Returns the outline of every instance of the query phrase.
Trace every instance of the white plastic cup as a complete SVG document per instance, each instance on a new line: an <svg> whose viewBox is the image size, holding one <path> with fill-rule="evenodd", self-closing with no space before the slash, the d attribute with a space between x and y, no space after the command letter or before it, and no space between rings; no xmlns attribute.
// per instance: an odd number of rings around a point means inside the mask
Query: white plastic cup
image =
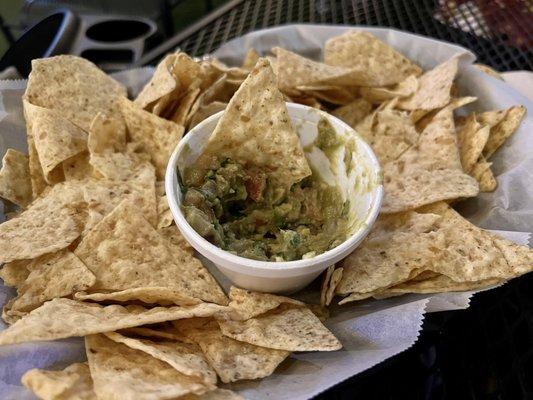
<svg viewBox="0 0 533 400"><path fill-rule="evenodd" d="M353 155L357 165L350 177L338 182L340 186L346 186L351 190L362 185L356 185L356 180L365 180L365 192L356 194L354 199L355 214L360 223L343 243L334 248L312 258L283 262L261 261L241 257L221 249L202 237L190 226L181 210L182 193L179 183L177 171L193 163L201 153L223 112L214 114L194 127L178 144L171 156L167 168L165 180L165 188L171 211L177 226L187 241L200 253L215 264L219 270L237 286L250 290L273 293L288 293L296 291L306 286L328 267L349 255L361 242L369 232L379 213L383 195L383 189L379 162L371 149L352 128L340 120L324 112L299 104L287 103L289 115L304 147L312 142L317 133L317 123L322 116L326 117L339 135L349 135L355 139L355 148Z"/></svg>

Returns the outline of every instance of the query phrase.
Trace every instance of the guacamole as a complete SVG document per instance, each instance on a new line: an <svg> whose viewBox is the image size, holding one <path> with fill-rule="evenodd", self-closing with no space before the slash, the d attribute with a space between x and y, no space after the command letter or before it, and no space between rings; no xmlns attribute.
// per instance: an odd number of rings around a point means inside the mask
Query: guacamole
<svg viewBox="0 0 533 400"><path fill-rule="evenodd" d="M211 160L208 168L188 168L183 175L183 196L182 209L189 224L202 236L221 248L240 256L257 260L278 261L289 261L312 257L337 246L347 238L349 202L343 201L339 188L323 182L316 173L293 185L288 189L272 184L266 173L255 166L244 166L229 158ZM332 149L340 145L329 125L319 124L319 133L314 143L326 154Z"/></svg>

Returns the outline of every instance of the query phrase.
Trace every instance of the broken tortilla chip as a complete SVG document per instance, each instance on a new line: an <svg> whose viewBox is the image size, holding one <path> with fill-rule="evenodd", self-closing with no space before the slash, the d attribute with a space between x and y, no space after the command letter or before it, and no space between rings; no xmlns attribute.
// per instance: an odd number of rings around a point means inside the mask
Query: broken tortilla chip
<svg viewBox="0 0 533 400"><path fill-rule="evenodd" d="M2 160L2 166L0 170L0 197L4 198L21 207L26 207L32 200L32 186L31 182L28 156L25 155L13 149L8 149Z"/></svg>

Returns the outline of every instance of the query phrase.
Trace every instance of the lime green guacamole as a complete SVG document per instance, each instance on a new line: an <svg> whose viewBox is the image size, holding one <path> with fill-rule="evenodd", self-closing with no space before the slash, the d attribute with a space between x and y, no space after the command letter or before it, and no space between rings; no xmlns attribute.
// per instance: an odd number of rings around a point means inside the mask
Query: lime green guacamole
<svg viewBox="0 0 533 400"><path fill-rule="evenodd" d="M277 261L290 261L313 257L335 247L346 240L348 228L349 201L343 201L339 188L323 182L316 173L293 185L288 191L271 183L265 172L255 167L246 167L228 158L215 160L206 171L193 168L186 169L182 177L183 196L182 209L188 222L200 235L221 248L240 256L256 260ZM335 140L335 134L330 131L328 126L319 124L319 133L314 144L325 152L341 144Z"/></svg>

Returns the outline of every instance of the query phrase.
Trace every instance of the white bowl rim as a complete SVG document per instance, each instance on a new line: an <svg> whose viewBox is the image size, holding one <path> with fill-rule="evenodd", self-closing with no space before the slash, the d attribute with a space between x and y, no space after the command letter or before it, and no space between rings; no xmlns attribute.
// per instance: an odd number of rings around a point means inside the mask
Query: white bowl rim
<svg viewBox="0 0 533 400"><path fill-rule="evenodd" d="M179 230L185 230L209 253L214 253L218 258L223 259L230 263L257 270L300 270L320 264L326 264L330 260L335 259L338 255L349 251L351 247L356 246L368 234L379 214L384 192L383 181L373 189L374 199L372 206L360 228L341 244L316 256L306 259L279 262L273 261L265 261L250 259L233 254L216 246L200 235L186 220L177 201L177 190L180 190L177 175L177 165L178 157L188 143L188 139L204 126L223 115L224 110L212 115L201 122L192 129L179 141L168 162L165 177L165 189L170 208ZM370 146L366 143L354 129L341 120L323 111L307 106L295 103L286 102L288 108L297 108L308 111L318 112L339 124L346 130L351 131L356 135L358 148L363 147L366 154L370 159L373 168L378 176L382 174L381 167L377 158Z"/></svg>

